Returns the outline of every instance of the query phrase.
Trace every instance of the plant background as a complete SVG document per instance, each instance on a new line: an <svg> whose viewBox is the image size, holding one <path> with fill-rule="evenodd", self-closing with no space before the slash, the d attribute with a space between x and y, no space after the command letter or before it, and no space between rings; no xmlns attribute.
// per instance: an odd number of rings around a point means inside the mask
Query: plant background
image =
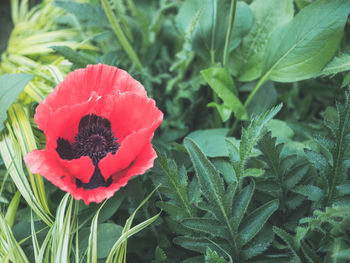
<svg viewBox="0 0 350 263"><path fill-rule="evenodd" d="M12 0L0 2L1 41L0 84L0 155L0 260L6 262L182 262L186 263L265 262L348 262L350 257L350 183L348 171L350 163L350 97L347 87L350 80L349 23L350 3L345 0L260 0L250 1L208 0L153 0L88 0L23 1ZM103 63L123 68L143 84L166 118L152 141L159 152L154 168L133 180L113 197L102 204L83 205L37 175L32 175L25 167L21 157L32 149L45 147L45 138L33 120L36 105L72 70L96 63Z"/></svg>

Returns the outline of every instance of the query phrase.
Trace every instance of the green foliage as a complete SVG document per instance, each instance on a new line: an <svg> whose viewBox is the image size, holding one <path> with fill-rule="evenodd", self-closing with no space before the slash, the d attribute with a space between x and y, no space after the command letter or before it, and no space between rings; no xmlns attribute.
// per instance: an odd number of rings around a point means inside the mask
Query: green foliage
<svg viewBox="0 0 350 263"><path fill-rule="evenodd" d="M28 74L22 73L18 73L16 74L5 74L0 76L0 106L1 104L0 113L0 131L4 130L4 122L7 118L6 112L12 103L14 103L17 98L31 79L34 77Z"/></svg>
<svg viewBox="0 0 350 263"><path fill-rule="evenodd" d="M231 65L230 70L236 72L233 74L238 75L240 81L249 81L254 80L261 76L265 51L268 46L268 40L273 32L277 27L289 22L293 17L294 10L293 9L293 0L257 0L252 2L250 6L255 18L254 23L250 31L243 39L242 43L231 55Z"/></svg>
<svg viewBox="0 0 350 263"><path fill-rule="evenodd" d="M82 68L89 64L95 64L96 62L96 60L92 57L88 55L83 53L79 53L71 48L66 46L53 46L51 48L64 57L72 63L78 68Z"/></svg>
<svg viewBox="0 0 350 263"><path fill-rule="evenodd" d="M205 0L206 1L192 0L183 2L176 18L176 26L183 32L185 31L186 27L198 11L198 7L202 7L201 15L199 19L199 24L194 34L192 41L193 50L205 61L210 61L213 63L221 60L223 52L230 14L230 5L229 1ZM231 51L238 46L243 35L248 32L253 22L253 16L249 6L242 2L238 2L236 11L237 15L234 22L235 28L232 35L230 47Z"/></svg>
<svg viewBox="0 0 350 263"><path fill-rule="evenodd" d="M319 151L307 150L306 154L309 160L319 172L318 187L320 188L315 195L317 195L318 199L313 201L319 201L324 205L329 206L342 202L341 200L347 196L347 192L337 190L345 187L342 185L347 183L347 172L349 167L348 152L347 148L350 131L350 92L348 91L345 95L345 100L344 104L337 102L337 111L338 115L336 121L325 119L324 123L329 131L329 136L325 137L321 136L317 136L315 139L319 146Z"/></svg>
<svg viewBox="0 0 350 263"><path fill-rule="evenodd" d="M1 39L1 43L9 43L0 61L1 111L1 124L7 119L0 135L0 261L27 262L99 262L206 263L245 262L250 263L329 262L346 263L349 257L350 208L349 147L349 92L345 96L345 102L333 107L334 100L343 101L345 87L350 83L348 18L350 5L348 0L219 0L160 0L90 0L84 1L44 0L31 10L28 0L11 0L11 11L5 2L0 7L12 15L14 29L9 39ZM95 63L114 65L127 71L142 84L164 114L164 120L152 141L158 150L154 168L147 174L131 180L128 185L103 204L85 206L25 169L22 157L31 150L44 147L45 139L33 120L35 108L71 70ZM19 77L22 81L10 84L7 80ZM154 185L160 185L153 193ZM236 13L232 7L237 4Z"/></svg>
<svg viewBox="0 0 350 263"><path fill-rule="evenodd" d="M320 0L304 8L287 24L279 28L272 34L265 54L263 70L263 74L268 76L269 79L276 81L285 82L296 81L316 76L335 54L343 35L343 31L350 9L350 2L346 0L338 0L334 1Z"/></svg>
<svg viewBox="0 0 350 263"><path fill-rule="evenodd" d="M237 96L237 91L235 87L232 79L230 75L225 68L209 68L200 72L213 90L222 100L223 104L219 105L216 103L210 105L218 108L221 117L223 122L229 119L231 112L233 112L236 118L246 120L248 116L244 107ZM230 114L229 114L224 110L230 110Z"/></svg>

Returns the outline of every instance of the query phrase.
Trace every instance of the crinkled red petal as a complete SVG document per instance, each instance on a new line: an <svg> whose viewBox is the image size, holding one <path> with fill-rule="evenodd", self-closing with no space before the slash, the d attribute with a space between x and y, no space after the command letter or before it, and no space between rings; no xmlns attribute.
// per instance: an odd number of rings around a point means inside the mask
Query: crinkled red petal
<svg viewBox="0 0 350 263"><path fill-rule="evenodd" d="M68 192L74 196L76 189L76 182L75 178L71 176L69 172L68 172L57 162L56 155L57 153L51 151L43 150L35 150L24 156L24 160L26 164L32 173L41 175L58 187L62 190Z"/></svg>
<svg viewBox="0 0 350 263"><path fill-rule="evenodd" d="M101 203L104 199L109 198L121 187L125 186L130 178L139 174L142 174L152 167L157 156L150 143L142 149L137 157L130 167L119 172L112 176L112 184L108 187L101 187L90 190L86 190L83 188L78 188L75 183L75 179L56 162L55 153L44 150L35 150L28 154L24 158L25 162L29 168L33 173L40 174L62 190L71 194L77 200L83 199L86 205L87 205L91 202Z"/></svg>
<svg viewBox="0 0 350 263"><path fill-rule="evenodd" d="M147 97L147 94L143 86L129 75L126 71L115 67L102 64L95 65L89 65L84 69L79 69L69 73L65 79L59 84L57 86L53 92L47 96L47 98L40 103L36 110L35 121L40 129L45 130L49 127L47 122L51 113L56 111L64 105L68 107L87 101L93 92L96 92L101 97L102 103L108 96L112 96L117 93L130 92L138 94L140 96Z"/></svg>
<svg viewBox="0 0 350 263"><path fill-rule="evenodd" d="M131 165L125 169L117 173L112 176L112 184L108 187L100 187L95 189L89 190L82 190L82 188L78 188L78 189L73 196L78 199L83 199L87 205L91 202L99 203L108 198L112 197L117 190L126 185L130 178L145 173L149 169L153 167L154 161L157 157L157 156L150 143L147 143L142 149L137 157Z"/></svg>
<svg viewBox="0 0 350 263"><path fill-rule="evenodd" d="M150 142L153 136L154 131L158 128L163 119L163 114L155 105L154 100L138 96L138 95L130 93L124 93L117 96L113 111L108 113L106 111L103 115L110 115L107 117L111 122L112 126L112 130L118 139L120 146L117 152L113 155L110 153L99 162L99 167L103 176L106 180L113 174L129 166L139 153L145 144Z"/></svg>

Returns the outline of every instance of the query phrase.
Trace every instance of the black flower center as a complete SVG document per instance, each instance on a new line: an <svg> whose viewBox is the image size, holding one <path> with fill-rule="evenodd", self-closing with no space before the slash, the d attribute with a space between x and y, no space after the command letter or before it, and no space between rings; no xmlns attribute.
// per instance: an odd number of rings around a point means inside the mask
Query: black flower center
<svg viewBox="0 0 350 263"><path fill-rule="evenodd" d="M78 178L76 182L78 187L82 187L85 189L93 189L99 187L108 187L111 183L111 178L106 181L102 175L98 166L99 161L109 153L115 154L119 147L119 145L111 130L111 125L108 119L92 114L83 116L79 123L78 133L75 137L75 141L71 144L68 140L62 138L58 138L56 151L62 159L70 160L79 158L82 156L90 156L95 167L95 170L93 175L88 183L82 183Z"/></svg>

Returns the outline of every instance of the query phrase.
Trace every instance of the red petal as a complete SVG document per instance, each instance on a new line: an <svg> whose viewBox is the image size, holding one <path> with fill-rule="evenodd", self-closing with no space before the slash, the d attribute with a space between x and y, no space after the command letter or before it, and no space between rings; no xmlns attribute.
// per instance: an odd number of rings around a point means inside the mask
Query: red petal
<svg viewBox="0 0 350 263"><path fill-rule="evenodd" d="M143 148L131 166L119 172L112 176L112 183L108 188L100 187L95 189L82 191L80 187L75 195L80 197L78 199L83 199L86 205L87 205L91 202L99 203L108 198L112 197L117 190L126 185L129 179L137 175L145 173L149 169L153 166L154 161L157 156L150 143L147 143Z"/></svg>
<svg viewBox="0 0 350 263"><path fill-rule="evenodd" d="M103 100L110 95L122 92L132 92L142 96L147 97L147 94L144 88L139 82L134 79L125 71L112 66L99 64L95 65L89 65L84 69L78 69L68 74L64 81L59 84L52 93L48 95L46 99L41 102L37 108L36 113L39 117L35 117L38 127L44 131L47 126L46 120L52 111L56 111L64 105L68 107L87 101L91 97L92 92L96 92L101 98ZM42 116L46 116L46 118L42 118Z"/></svg>
<svg viewBox="0 0 350 263"><path fill-rule="evenodd" d="M75 179L68 172L64 170L62 166L57 163L56 155L57 153L44 150L35 150L31 152L24 156L24 160L26 164L32 173L36 174L40 174L52 183L57 186L62 190L68 192L74 196L74 192L76 188Z"/></svg>
<svg viewBox="0 0 350 263"><path fill-rule="evenodd" d="M163 114L155 105L155 101L146 97L142 97L132 93L125 93L117 95L114 99L114 104L112 104L111 111L107 113L108 107L105 112L101 112L101 116L106 116L110 121L112 126L112 130L117 138L120 140L122 140L127 136L132 133L140 130L144 128L148 128L152 127L153 131L155 131L163 120Z"/></svg>
<svg viewBox="0 0 350 263"><path fill-rule="evenodd" d="M153 136L154 131L158 128L163 119L163 114L155 105L154 100L142 97L132 93L124 93L118 95L115 99L112 111L108 113L106 112L102 115L106 116L111 122L112 130L118 139L120 146L117 152L113 155L110 153L99 162L99 167L103 176L106 180L113 174L129 166L131 163L137 156L145 144L150 142Z"/></svg>
<svg viewBox="0 0 350 263"><path fill-rule="evenodd" d="M76 178L80 180L84 183L88 183L90 180L94 172L95 168L90 157L86 156L83 156L78 159L68 160L64 160L59 158L58 154L57 153L57 158L59 162L69 173L71 175Z"/></svg>
<svg viewBox="0 0 350 263"><path fill-rule="evenodd" d="M96 104L99 99L99 97L96 93L92 93L90 99L88 100L70 107L65 106L60 108L55 112L47 113L43 115L37 114L35 115L36 119L46 119L47 128L45 126L44 132L47 140L46 147L49 150L56 150L57 144L57 139L60 137L65 139L73 143L74 138L78 131L79 122L82 117L90 112L92 107Z"/></svg>

